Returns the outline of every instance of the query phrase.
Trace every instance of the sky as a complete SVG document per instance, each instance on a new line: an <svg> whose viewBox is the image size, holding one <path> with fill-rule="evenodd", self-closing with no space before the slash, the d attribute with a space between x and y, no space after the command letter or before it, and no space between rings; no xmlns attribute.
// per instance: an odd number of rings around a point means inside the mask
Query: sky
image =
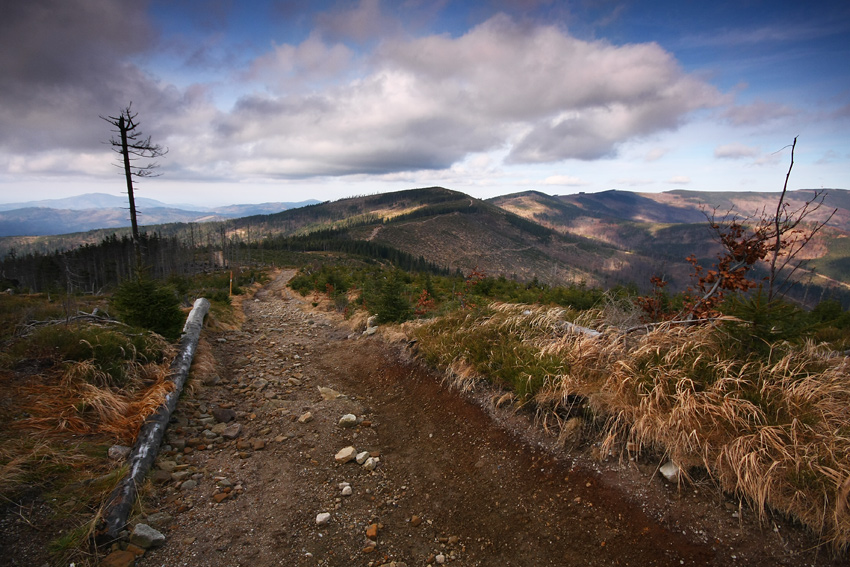
<svg viewBox="0 0 850 567"><path fill-rule="evenodd" d="M100 116L115 116L130 104L144 134L170 151L158 160L160 176L139 181L136 195L173 203L216 205L338 198L441 185L481 198L531 190L555 195L616 189L651 193L676 189L703 191L781 191L790 162L790 143L798 137L789 188L850 188L850 1L694 0L359 0L0 0L0 203L20 202L98 192L120 195L126 186L109 143L112 128Z"/></svg>

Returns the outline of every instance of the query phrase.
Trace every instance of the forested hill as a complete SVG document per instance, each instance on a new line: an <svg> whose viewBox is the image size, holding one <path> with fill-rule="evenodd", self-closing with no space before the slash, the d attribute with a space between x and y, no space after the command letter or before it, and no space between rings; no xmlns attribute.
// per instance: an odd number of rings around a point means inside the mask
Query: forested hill
<svg viewBox="0 0 850 567"><path fill-rule="evenodd" d="M693 195L674 194L657 197L619 192L559 197L533 191L484 201L440 186L342 199L279 212L204 223L174 223L144 227L156 255L158 273L251 262L283 261L287 254L351 254L397 263L408 267L468 273L474 269L490 275L555 284L584 284L603 287L633 282L645 289L652 275L661 274L671 283L671 289L683 289L689 282L690 266L684 259L694 253L705 267L712 264L718 250ZM60 260L62 250L74 249L73 257L92 256L83 272L127 269L129 262L115 260L111 268L98 264L100 257L119 257L126 252L127 230L117 229L66 235L0 239L0 253L7 258L2 268L8 278L27 255L35 252L54 275L41 280L59 279L67 256ZM832 225L820 233L810 248L811 261L818 269L808 288L797 290L800 297L821 296L829 289L848 287L850 267L850 240L842 229ZM9 253L14 254L16 268L9 263ZM837 220L849 211L841 208ZM665 219L665 223L640 219Z"/></svg>

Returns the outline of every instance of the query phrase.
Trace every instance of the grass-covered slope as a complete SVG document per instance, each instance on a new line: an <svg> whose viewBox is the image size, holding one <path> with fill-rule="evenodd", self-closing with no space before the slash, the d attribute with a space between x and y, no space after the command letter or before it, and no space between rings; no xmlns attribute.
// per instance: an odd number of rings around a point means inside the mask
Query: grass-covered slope
<svg viewBox="0 0 850 567"><path fill-rule="evenodd" d="M573 442L601 443L600 455L619 454L635 457L648 453L672 460L685 474L706 471L724 490L747 500L761 516L772 510L795 517L821 537L841 549L850 545L850 390L847 386L848 358L813 342L775 343L766 349L746 350L723 325L659 326L644 334L626 334L602 324L600 336L567 332L564 319L576 317L563 309L525 305L494 304L478 310L461 310L410 329L425 360L448 370L460 385L484 378L511 392L517 402L533 406L542 422Z"/></svg>

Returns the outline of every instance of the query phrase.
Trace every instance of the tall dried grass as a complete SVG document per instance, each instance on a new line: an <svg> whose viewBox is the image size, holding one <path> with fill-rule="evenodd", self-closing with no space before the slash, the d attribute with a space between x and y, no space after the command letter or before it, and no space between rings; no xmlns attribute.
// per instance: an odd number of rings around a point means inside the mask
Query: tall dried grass
<svg viewBox="0 0 850 567"><path fill-rule="evenodd" d="M132 364L127 371L137 387L125 387L120 389L103 384L98 385L87 380L99 371L88 361L70 364L59 382L27 386L21 389L25 401L23 409L31 416L15 423L16 428L47 432L69 432L82 435L95 434L108 434L124 442L133 442L146 418L162 404L168 392L173 391L173 384L168 378L169 368L164 364Z"/></svg>
<svg viewBox="0 0 850 567"><path fill-rule="evenodd" d="M609 329L598 337L564 331L564 309L496 304L477 313L454 314L414 330L421 350L429 360L455 372L457 383L468 386L471 381L487 378L495 359L503 366L509 363L504 351L515 351L516 375L529 374L541 378L524 393L546 423L565 423L578 404L600 424L601 453L649 450L668 456L687 474L689 467L704 467L724 490L747 500L762 518L771 509L797 518L825 540L843 549L850 545L850 389L847 359L811 342L796 346L778 345L766 356L748 355L742 358L719 325L684 326L664 325L636 337ZM533 360L529 360L527 349L533 349Z"/></svg>

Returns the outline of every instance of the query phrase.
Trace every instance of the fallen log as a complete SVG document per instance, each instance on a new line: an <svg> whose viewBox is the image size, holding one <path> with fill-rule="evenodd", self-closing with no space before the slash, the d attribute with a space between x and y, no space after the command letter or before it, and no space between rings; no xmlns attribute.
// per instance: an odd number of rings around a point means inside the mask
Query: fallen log
<svg viewBox="0 0 850 567"><path fill-rule="evenodd" d="M171 378L175 386L158 410L147 418L140 431L132 451L127 460L128 472L125 477L111 493L103 512L103 526L99 531L96 539L99 545L110 544L118 539L121 531L125 528L137 494L137 488L144 480L157 455L168 424L183 388L197 347L204 319L210 307L209 301L202 298L195 301L193 308L187 318L179 344L179 351L171 365Z"/></svg>

